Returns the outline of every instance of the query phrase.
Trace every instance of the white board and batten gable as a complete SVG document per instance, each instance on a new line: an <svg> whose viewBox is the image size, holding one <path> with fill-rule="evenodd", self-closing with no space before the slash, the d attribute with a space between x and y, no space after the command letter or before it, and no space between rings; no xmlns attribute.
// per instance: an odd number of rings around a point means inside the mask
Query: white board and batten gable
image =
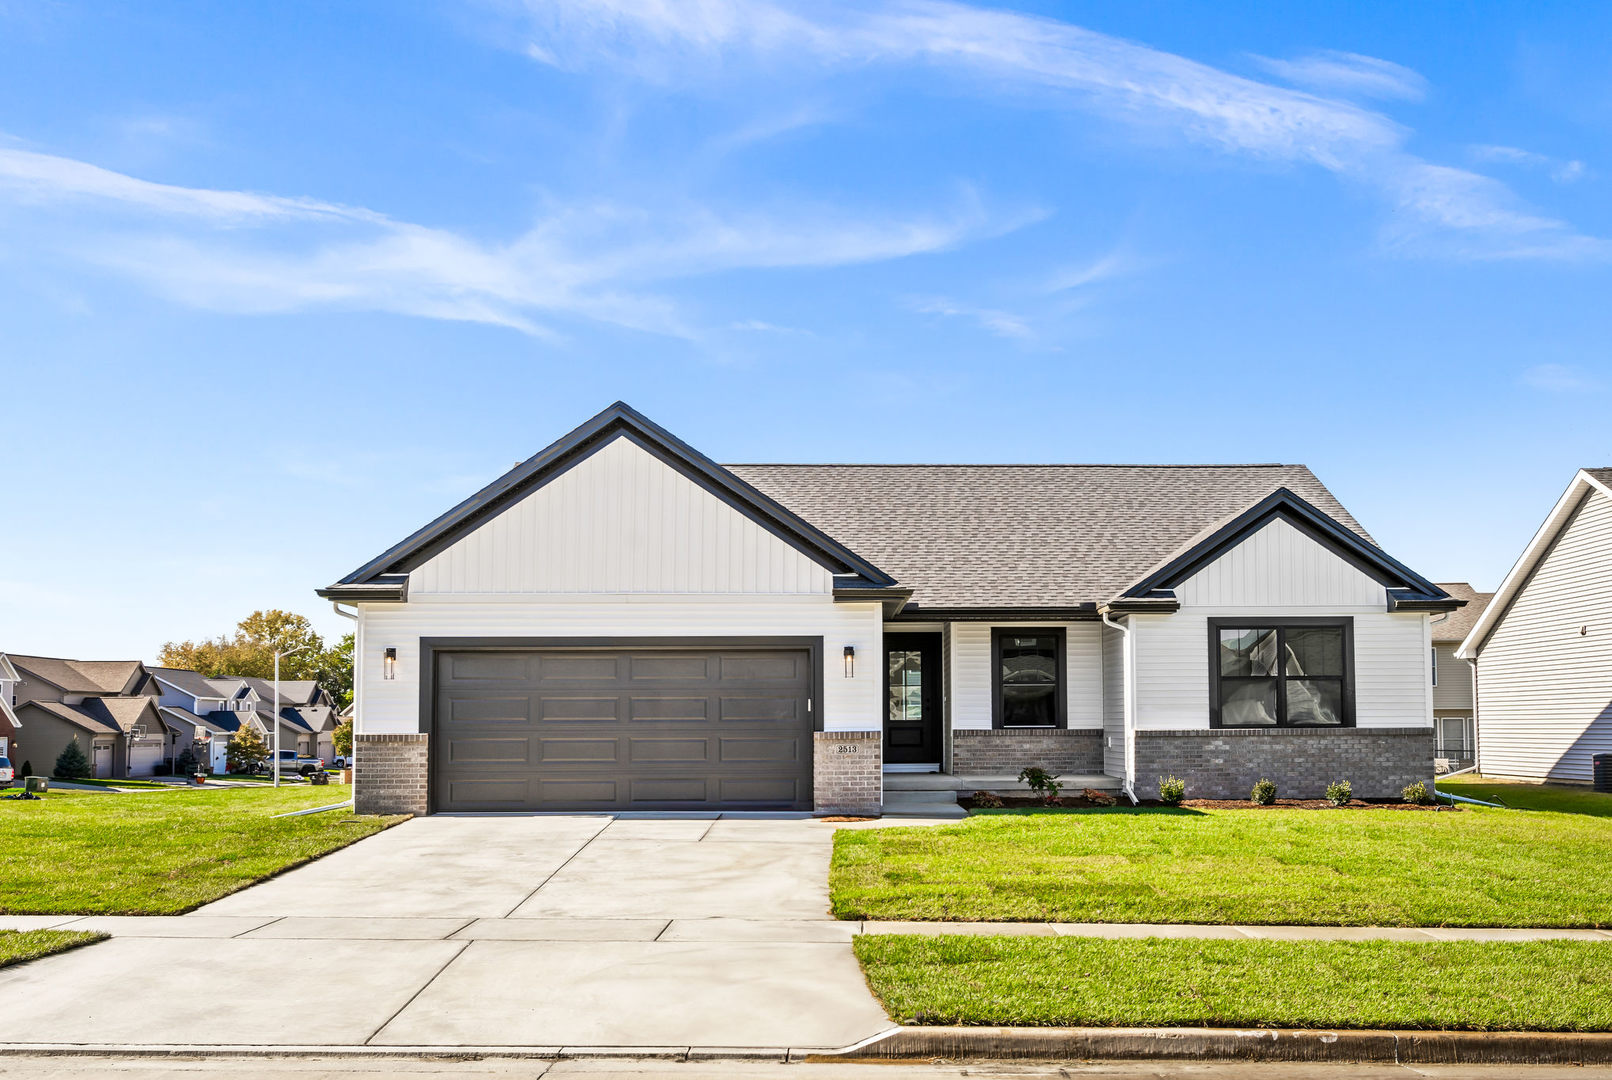
<svg viewBox="0 0 1612 1080"><path fill-rule="evenodd" d="M409 599L464 595L629 594L828 595L834 586L831 571L629 439L618 437L410 572Z"/></svg>
<svg viewBox="0 0 1612 1080"><path fill-rule="evenodd" d="M879 603L836 603L831 569L629 438L616 436L409 571L407 603L362 603L363 727L368 732L418 731L420 638L653 638L822 637L826 664L849 644L866 658L853 678L841 678L836 661L824 682L823 722L828 729L869 730L879 728L877 647L883 618ZM397 648L396 678L382 679L382 651Z"/></svg>
<svg viewBox="0 0 1612 1080"><path fill-rule="evenodd" d="M1134 615L1137 672L1137 726L1149 729L1191 729L1208 727L1209 659L1208 636L1210 618L1261 616L1280 618L1346 616L1352 619L1355 660L1355 711L1357 727L1431 727L1430 630L1425 613L1388 613L1386 586L1302 529L1278 515L1175 587L1181 609L1169 615Z"/></svg>

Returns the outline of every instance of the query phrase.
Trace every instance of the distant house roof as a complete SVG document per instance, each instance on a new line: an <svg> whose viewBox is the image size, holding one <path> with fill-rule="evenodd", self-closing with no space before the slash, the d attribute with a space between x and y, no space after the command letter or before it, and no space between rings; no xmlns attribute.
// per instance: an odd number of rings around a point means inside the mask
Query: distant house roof
<svg viewBox="0 0 1612 1080"><path fill-rule="evenodd" d="M188 710L174 706L159 706L159 712L165 719L188 724L194 728L204 728L219 734L233 732L239 728L239 720L238 715L222 711L214 711L202 716Z"/></svg>
<svg viewBox="0 0 1612 1080"><path fill-rule="evenodd" d="M1458 643L1464 639L1481 616L1494 593L1477 592L1469 583L1463 582L1438 583L1441 588L1453 597L1468 601L1466 606L1451 612L1447 617L1432 624L1432 640L1437 643Z"/></svg>
<svg viewBox="0 0 1612 1080"><path fill-rule="evenodd" d="M144 669L140 661L86 661L6 653L20 674L34 676L68 693L103 694L118 694L132 688L131 684Z"/></svg>
<svg viewBox="0 0 1612 1080"><path fill-rule="evenodd" d="M230 696L214 685L214 681L193 670L164 667L153 667L149 669L154 678L169 685L194 698L213 698Z"/></svg>
<svg viewBox="0 0 1612 1080"><path fill-rule="evenodd" d="M114 735L121 734L122 730L110 715L97 715L79 706L69 705L63 702L46 700L33 700L25 703L18 708L18 713L25 714L30 710L36 710L49 714L74 725L94 735Z"/></svg>
<svg viewBox="0 0 1612 1080"><path fill-rule="evenodd" d="M166 726L159 716L154 698L143 696L108 696L86 698L80 707L84 711L111 725L121 733L129 733L137 725L155 720L158 727L166 731Z"/></svg>

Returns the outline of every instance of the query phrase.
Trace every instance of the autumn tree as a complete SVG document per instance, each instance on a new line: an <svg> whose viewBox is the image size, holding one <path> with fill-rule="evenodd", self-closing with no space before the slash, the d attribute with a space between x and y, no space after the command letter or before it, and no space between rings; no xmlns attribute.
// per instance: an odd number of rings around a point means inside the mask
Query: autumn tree
<svg viewBox="0 0 1612 1080"><path fill-rule="evenodd" d="M234 634L196 641L169 642L161 648L158 663L162 666L196 671L207 677L237 677L274 678L274 652L282 653L280 672L282 680L317 680L343 707L351 701L353 680L353 634L346 635L334 646L326 650L323 640L305 616L276 609L255 611L239 623Z"/></svg>
<svg viewBox="0 0 1612 1080"><path fill-rule="evenodd" d="M257 771L269 755L269 749L264 740L253 727L243 724L232 736L226 750L227 769L232 773L252 773Z"/></svg>

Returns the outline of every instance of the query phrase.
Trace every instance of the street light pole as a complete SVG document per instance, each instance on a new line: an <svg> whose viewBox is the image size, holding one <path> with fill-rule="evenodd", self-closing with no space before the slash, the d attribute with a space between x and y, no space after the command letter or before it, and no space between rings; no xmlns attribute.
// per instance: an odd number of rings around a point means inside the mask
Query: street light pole
<svg viewBox="0 0 1612 1080"><path fill-rule="evenodd" d="M280 736L281 721L280 716L280 661L282 657L291 655L310 647L305 645L283 652L276 650L274 656L273 748L273 786L277 788L280 784L281 771L280 746L281 741Z"/></svg>

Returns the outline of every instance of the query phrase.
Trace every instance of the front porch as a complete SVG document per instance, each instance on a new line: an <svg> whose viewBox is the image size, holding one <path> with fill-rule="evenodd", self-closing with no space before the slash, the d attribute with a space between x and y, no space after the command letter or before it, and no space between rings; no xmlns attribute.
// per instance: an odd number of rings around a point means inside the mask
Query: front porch
<svg viewBox="0 0 1612 1080"><path fill-rule="evenodd" d="M959 774L886 771L883 776L883 814L889 817L965 818L968 814L957 802L958 796L983 791L1006 797L1027 797L1030 793L1029 787L1017 779L1017 771L1011 774ZM1066 793L1075 794L1087 787L1119 796L1121 784L1120 779L1099 773L1076 774L1062 773L1058 778Z"/></svg>

